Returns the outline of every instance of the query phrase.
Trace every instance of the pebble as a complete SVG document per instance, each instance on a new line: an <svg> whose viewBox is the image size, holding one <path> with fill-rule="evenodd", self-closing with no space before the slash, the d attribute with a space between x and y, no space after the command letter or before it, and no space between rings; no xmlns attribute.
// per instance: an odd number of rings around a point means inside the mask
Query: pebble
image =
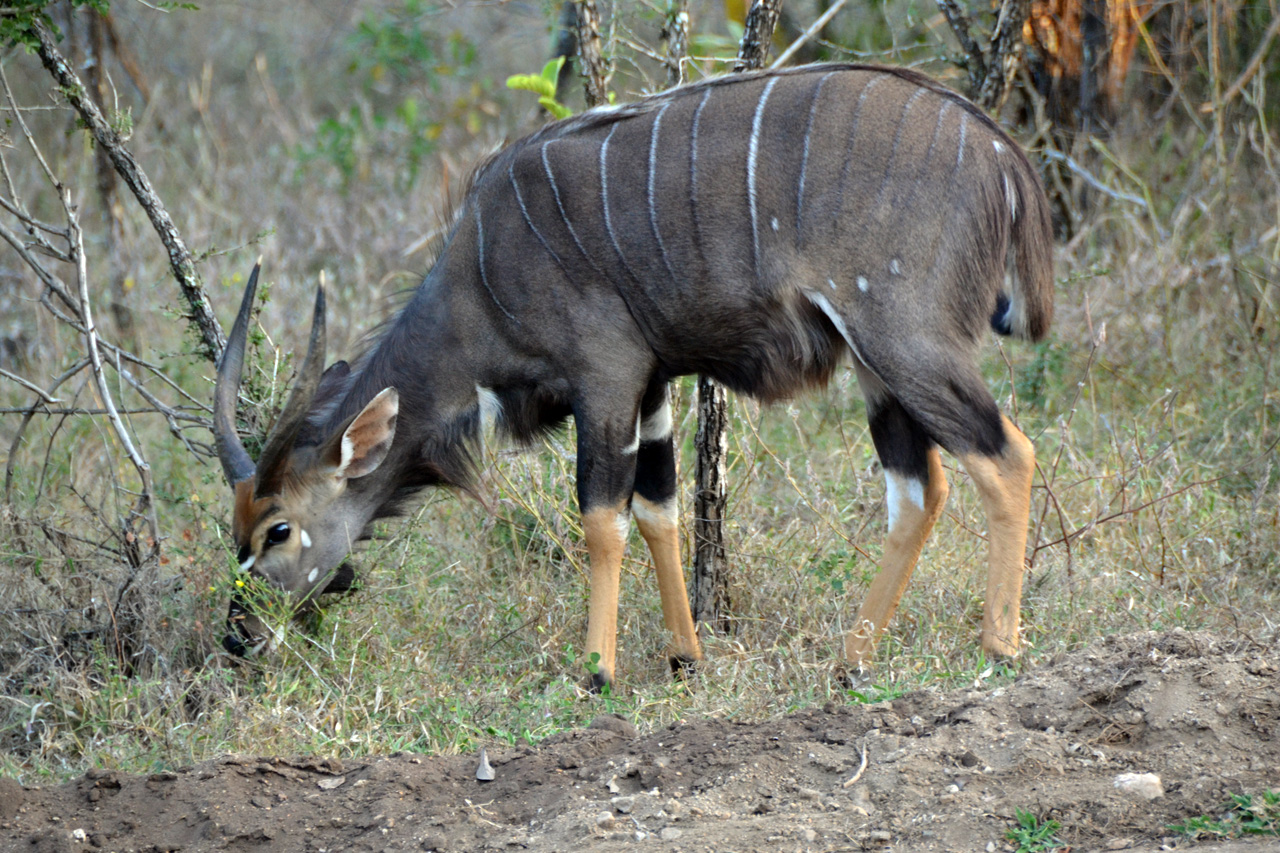
<svg viewBox="0 0 1280 853"><path fill-rule="evenodd" d="M1115 788L1125 794L1150 801L1163 796L1164 790L1160 777L1153 773L1123 773L1115 777L1114 784Z"/></svg>
<svg viewBox="0 0 1280 853"><path fill-rule="evenodd" d="M595 819L595 825L600 829L606 831L611 830L615 827L617 822L612 813L608 812L600 812Z"/></svg>
<svg viewBox="0 0 1280 853"><path fill-rule="evenodd" d="M674 841L680 838L683 834L682 830L674 827L668 827L661 830L658 837L663 841Z"/></svg>
<svg viewBox="0 0 1280 853"><path fill-rule="evenodd" d="M634 808L634 798L623 796L612 797L611 803L616 811L621 814L630 814Z"/></svg>

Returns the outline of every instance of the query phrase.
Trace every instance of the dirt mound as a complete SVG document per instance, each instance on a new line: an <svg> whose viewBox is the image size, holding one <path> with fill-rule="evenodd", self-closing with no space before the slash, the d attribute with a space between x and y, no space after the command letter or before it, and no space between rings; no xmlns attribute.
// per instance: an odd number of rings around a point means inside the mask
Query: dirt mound
<svg viewBox="0 0 1280 853"><path fill-rule="evenodd" d="M0 779L0 847L4 850L232 851L559 850L788 850L995 850L1007 848L1004 837L1016 808L1060 821L1058 835L1078 850L1153 849L1170 840L1169 823L1219 811L1230 794L1280 787L1280 658L1275 647L1184 632L1110 638L1093 649L1067 655L996 690L923 691L871 706L828 706L761 723L701 719L639 737L629 723L605 715L586 729L551 737L537 747L489 751L496 780L476 781L476 757L394 757L355 761L235 757L147 777L99 769L60 787L25 789ZM1116 786L1122 774L1156 774L1160 786L1128 791ZM1237 842L1200 850L1264 849Z"/></svg>

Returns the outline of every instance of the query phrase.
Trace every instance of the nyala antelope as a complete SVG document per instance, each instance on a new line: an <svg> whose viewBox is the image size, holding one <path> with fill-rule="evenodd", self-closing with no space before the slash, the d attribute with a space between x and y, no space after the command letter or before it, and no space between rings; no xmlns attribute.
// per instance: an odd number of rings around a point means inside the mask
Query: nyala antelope
<svg viewBox="0 0 1280 853"><path fill-rule="evenodd" d="M324 369L324 290L317 295L309 348L290 396L255 466L235 433L234 413L257 271L250 280L218 374L214 420L221 459L235 494L233 530L241 567L285 592L300 606L351 583L345 557L374 521L402 510L418 490L433 485L472 488L474 449L486 423L523 443L572 416L577 428L577 493L591 569L586 654L597 657L590 681L598 689L614 678L619 577L629 521L633 516L653 558L674 668L702 658L681 569L669 380L700 373L767 403L825 383L848 355L866 400L871 435L887 480L888 531L880 568L843 647L848 665L868 664L949 492L938 448L953 454L974 480L987 514L990 554L981 646L997 656L1018 650L1020 596L1034 460L1031 443L998 409L974 363L986 328L1032 340L1045 336L1052 314L1052 242L1049 210L1036 171L1015 143L970 102L916 72L844 63L721 77L551 124L505 148L477 168L434 267L364 355ZM239 601L232 603L226 648L243 655L272 645L275 631Z"/></svg>

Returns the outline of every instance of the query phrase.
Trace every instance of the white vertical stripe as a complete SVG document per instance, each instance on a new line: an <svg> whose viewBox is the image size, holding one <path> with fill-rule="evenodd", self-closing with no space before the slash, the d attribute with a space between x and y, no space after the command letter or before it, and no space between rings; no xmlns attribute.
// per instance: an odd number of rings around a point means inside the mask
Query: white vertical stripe
<svg viewBox="0 0 1280 853"><path fill-rule="evenodd" d="M758 102L753 119L746 169L753 243L753 267L759 275L759 257L758 220L756 189L756 167L758 156L759 140L764 108L772 89L780 78L774 76L767 83Z"/></svg>
<svg viewBox="0 0 1280 853"><path fill-rule="evenodd" d="M711 93L710 86L705 88L703 96L698 106L695 110L692 123L690 157L690 200L691 212L695 230L695 237L701 247L701 228L698 213L697 180L697 156L698 136L701 113L707 102Z"/></svg>
<svg viewBox="0 0 1280 853"><path fill-rule="evenodd" d="M482 283L486 290L497 307L510 319L515 320L514 316L509 312L505 308L497 298L489 283L485 269L484 252L484 238L482 221L478 202L473 205L474 218L477 230L477 261ZM349 461L347 443L348 439L344 436L343 443L343 467Z"/></svg>
<svg viewBox="0 0 1280 853"><path fill-rule="evenodd" d="M552 257L559 266L564 270L564 264L534 224L528 213L524 200L514 173L514 162L508 168L509 179L524 220L527 226L543 247Z"/></svg>
<svg viewBox="0 0 1280 853"><path fill-rule="evenodd" d="M599 158L600 170L601 197L603 212L604 223L615 251L634 279L635 276L626 261L614 230L610 213L608 197L607 158L608 148L612 137L618 126L614 124L601 145Z"/></svg>
<svg viewBox="0 0 1280 853"><path fill-rule="evenodd" d="M964 158L967 129L967 113L962 112L960 126L959 139L956 163L957 170L962 163Z"/></svg>
<svg viewBox="0 0 1280 853"><path fill-rule="evenodd" d="M666 110L670 105L670 101L663 105L654 118L651 133L649 151L647 195L649 218L652 231L658 246L663 263L672 279L675 280L676 276L668 257L666 249L659 230L657 218L655 189L657 168L656 159L661 121Z"/></svg>
<svg viewBox="0 0 1280 853"><path fill-rule="evenodd" d="M797 193L796 228L798 236L801 228L807 169L810 151L810 138L816 115L821 92L825 82L836 72L829 72L820 78L815 90L804 134L802 160Z"/></svg>
<svg viewBox="0 0 1280 853"><path fill-rule="evenodd" d="M547 155L547 147L551 144L549 140L541 146L540 151L543 167L557 205L558 210L576 246L583 256L598 274L603 275L591 259L568 217L559 192ZM523 211L523 202L521 204Z"/></svg>

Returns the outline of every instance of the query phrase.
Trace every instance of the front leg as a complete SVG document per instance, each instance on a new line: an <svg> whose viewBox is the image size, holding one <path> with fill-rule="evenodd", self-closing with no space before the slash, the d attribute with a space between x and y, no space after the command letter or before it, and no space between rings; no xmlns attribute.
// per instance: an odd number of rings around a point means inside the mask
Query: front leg
<svg viewBox="0 0 1280 853"><path fill-rule="evenodd" d="M590 566L590 583L586 648L588 659L596 659L589 680L589 688L597 693L613 681L616 661L616 643L620 574L630 521L629 500L634 485L638 436L636 422L637 406L624 418L595 420L575 412L578 433L577 490Z"/></svg>
<svg viewBox="0 0 1280 853"><path fill-rule="evenodd" d="M589 687L592 692L599 692L607 685L612 683L616 661L616 640L621 564L625 550L629 513L625 504L588 509L581 515L590 564L590 580L586 650L588 660L596 659L589 678Z"/></svg>

